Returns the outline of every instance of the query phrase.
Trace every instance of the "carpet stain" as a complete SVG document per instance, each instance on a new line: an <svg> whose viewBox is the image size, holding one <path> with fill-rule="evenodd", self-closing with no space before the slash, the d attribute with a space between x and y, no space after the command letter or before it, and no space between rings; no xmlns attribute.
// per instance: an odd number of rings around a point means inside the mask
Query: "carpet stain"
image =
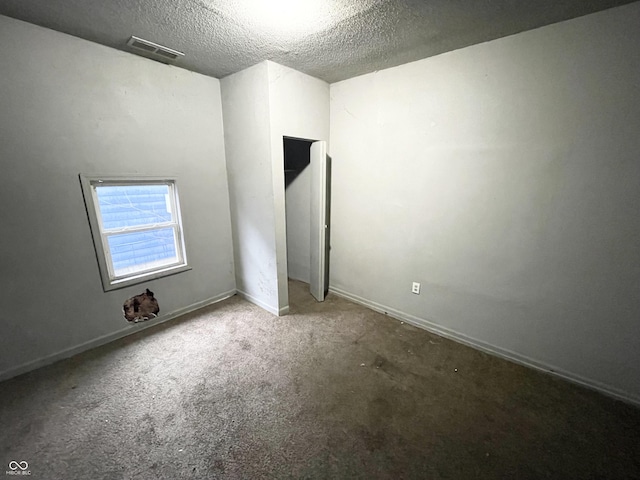
<svg viewBox="0 0 640 480"><path fill-rule="evenodd" d="M371 452L382 449L385 445L386 441L386 436L383 430L373 431L363 429L360 434L363 441L365 447L367 451Z"/></svg>
<svg viewBox="0 0 640 480"><path fill-rule="evenodd" d="M160 440L159 436L156 430L155 419L151 414L147 413L142 416L139 420L136 427L136 439L138 442L145 443L157 444Z"/></svg>
<svg viewBox="0 0 640 480"><path fill-rule="evenodd" d="M221 460L219 459L215 459L217 460L214 460L213 468L219 472L221 473L225 473L226 469L225 467L225 463Z"/></svg>
<svg viewBox="0 0 640 480"><path fill-rule="evenodd" d="M373 362L373 366L376 368L380 368L388 361L384 357L380 355L376 355L376 356Z"/></svg>
<svg viewBox="0 0 640 480"><path fill-rule="evenodd" d="M392 418L393 414L393 408L390 402L386 398L380 397L376 397L373 401L369 402L368 407L368 412L370 424L375 425L375 424L386 423Z"/></svg>
<svg viewBox="0 0 640 480"><path fill-rule="evenodd" d="M165 416L164 423L165 426L175 423L176 414L172 412Z"/></svg>

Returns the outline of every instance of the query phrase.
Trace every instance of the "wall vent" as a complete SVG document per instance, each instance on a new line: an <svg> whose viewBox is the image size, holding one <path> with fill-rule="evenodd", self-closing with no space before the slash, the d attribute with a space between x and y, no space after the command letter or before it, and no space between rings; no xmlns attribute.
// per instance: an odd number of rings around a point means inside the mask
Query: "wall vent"
<svg viewBox="0 0 640 480"><path fill-rule="evenodd" d="M184 53L135 36L133 36L128 40L127 45L140 52L144 52L143 56L158 60L164 63L172 62L177 60L185 55Z"/></svg>

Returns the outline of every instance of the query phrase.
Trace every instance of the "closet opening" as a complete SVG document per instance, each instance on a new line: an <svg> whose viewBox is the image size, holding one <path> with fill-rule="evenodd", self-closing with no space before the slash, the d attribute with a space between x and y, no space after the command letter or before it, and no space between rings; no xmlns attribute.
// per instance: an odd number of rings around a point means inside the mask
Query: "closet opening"
<svg viewBox="0 0 640 480"><path fill-rule="evenodd" d="M326 154L326 142L288 137L283 137L286 227L287 275L289 280L296 280L309 285L310 292L317 301L323 301L328 290L329 280L329 260L330 162Z"/></svg>

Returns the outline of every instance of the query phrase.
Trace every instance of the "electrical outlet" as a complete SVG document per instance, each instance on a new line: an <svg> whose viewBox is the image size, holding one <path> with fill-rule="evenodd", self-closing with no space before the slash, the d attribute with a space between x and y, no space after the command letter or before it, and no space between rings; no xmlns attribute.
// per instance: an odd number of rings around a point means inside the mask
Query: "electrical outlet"
<svg viewBox="0 0 640 480"><path fill-rule="evenodd" d="M420 283L417 282L413 282L412 287L412 293L420 295Z"/></svg>

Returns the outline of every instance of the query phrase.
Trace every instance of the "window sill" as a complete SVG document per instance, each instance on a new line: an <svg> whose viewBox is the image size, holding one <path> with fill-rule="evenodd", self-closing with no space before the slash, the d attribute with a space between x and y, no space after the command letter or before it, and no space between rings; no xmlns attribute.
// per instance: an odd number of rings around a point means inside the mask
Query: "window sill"
<svg viewBox="0 0 640 480"><path fill-rule="evenodd" d="M105 292L119 289L164 277L188 271L193 269L189 265L184 264L182 265L175 265L163 269L131 276L121 279L111 280L107 279L103 279L103 288Z"/></svg>

